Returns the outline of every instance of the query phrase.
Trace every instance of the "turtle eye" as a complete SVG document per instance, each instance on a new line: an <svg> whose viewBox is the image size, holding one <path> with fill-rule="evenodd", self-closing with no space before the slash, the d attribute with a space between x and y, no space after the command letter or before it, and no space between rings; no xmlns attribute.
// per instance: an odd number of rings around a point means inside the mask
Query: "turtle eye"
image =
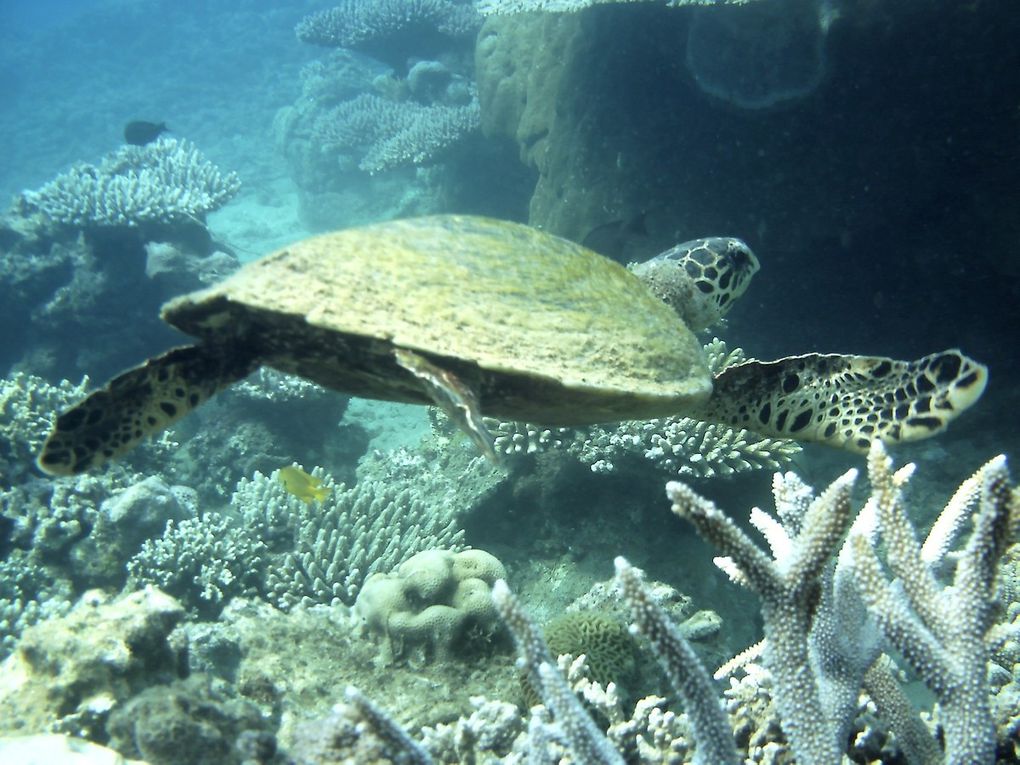
<svg viewBox="0 0 1020 765"><path fill-rule="evenodd" d="M731 267L739 270L743 270L750 265L750 259L747 252L734 244L730 248L727 254Z"/></svg>
<svg viewBox="0 0 1020 765"><path fill-rule="evenodd" d="M726 258L730 267L739 272L756 271L756 259L748 247L742 241L736 240L731 240L728 244L726 252Z"/></svg>

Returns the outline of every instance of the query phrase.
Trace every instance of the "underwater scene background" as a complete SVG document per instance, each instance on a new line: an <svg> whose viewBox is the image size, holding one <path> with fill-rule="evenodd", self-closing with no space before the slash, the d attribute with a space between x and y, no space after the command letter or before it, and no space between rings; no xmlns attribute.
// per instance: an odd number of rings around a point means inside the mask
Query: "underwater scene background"
<svg viewBox="0 0 1020 765"><path fill-rule="evenodd" d="M1020 762L1020 500L1008 467L1020 441L1020 10L1014 0L751 0L744 2L561 0L127 1L5 2L0 6L0 199L0 747L0 762L294 763ZM216 283L246 263L315 233L440 212L481 215L529 224L627 265L701 236L738 236L755 251L762 270L725 319L699 335L713 373L743 361L818 352L914 358L956 346L990 370L982 399L934 438L861 454L675 417L577 427L487 420L501 465L495 467L441 409L354 398L264 367L119 460L74 477L47 477L35 461L57 415L120 372L189 339L158 318L169 298Z"/></svg>

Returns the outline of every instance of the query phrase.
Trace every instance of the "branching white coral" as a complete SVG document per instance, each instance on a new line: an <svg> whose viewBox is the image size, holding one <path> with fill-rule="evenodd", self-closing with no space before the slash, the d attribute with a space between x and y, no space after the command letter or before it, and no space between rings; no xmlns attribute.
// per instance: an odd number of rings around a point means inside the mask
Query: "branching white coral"
<svg viewBox="0 0 1020 765"><path fill-rule="evenodd" d="M22 194L23 202L31 209L37 209L56 222L80 226L133 226L153 222L166 223L199 217L220 207L236 194L240 187L240 178L235 172L223 173L209 161L188 141L163 137L145 146L125 146L107 155L98 166L79 163L35 191L27 191Z"/></svg>
<svg viewBox="0 0 1020 765"><path fill-rule="evenodd" d="M731 428L723 424L703 422L681 415L645 421L627 421L608 426L597 425L584 428L549 428L527 423L491 421L496 451L511 456L556 450L565 450L597 473L613 472L618 462L629 457L645 458L668 474L685 478L707 478L728 476L754 470L779 470L787 466L802 449L796 441L762 436L747 430ZM729 349L723 341L714 339L704 347L710 370L715 373L747 359L741 348Z"/></svg>
<svg viewBox="0 0 1020 765"><path fill-rule="evenodd" d="M479 0L477 7L479 12L484 15L505 15L540 11L557 13L568 12L576 12L597 5L620 4L630 2L656 2L672 7L694 5L745 4L754 0Z"/></svg>

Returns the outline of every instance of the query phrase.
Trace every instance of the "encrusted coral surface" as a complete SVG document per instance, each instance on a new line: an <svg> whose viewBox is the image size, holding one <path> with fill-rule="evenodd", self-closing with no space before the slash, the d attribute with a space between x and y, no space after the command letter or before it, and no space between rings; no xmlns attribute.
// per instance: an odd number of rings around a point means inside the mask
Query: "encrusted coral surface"
<svg viewBox="0 0 1020 765"><path fill-rule="evenodd" d="M174 599L155 589L144 589L113 600L96 591L86 594L66 616L28 628L14 652L0 667L0 732L56 730L81 736L102 737L107 716L113 708L142 689L177 677L181 669L177 650L168 643L168 635L184 616L184 610Z"/></svg>

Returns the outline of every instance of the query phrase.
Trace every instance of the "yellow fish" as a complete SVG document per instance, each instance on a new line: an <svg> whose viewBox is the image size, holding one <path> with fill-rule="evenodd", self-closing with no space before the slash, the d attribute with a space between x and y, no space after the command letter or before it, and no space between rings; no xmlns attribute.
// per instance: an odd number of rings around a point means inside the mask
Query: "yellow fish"
<svg viewBox="0 0 1020 765"><path fill-rule="evenodd" d="M320 479L295 466L282 467L278 472L278 478L286 491L309 505L314 501L323 501L330 493L329 488L325 487Z"/></svg>

